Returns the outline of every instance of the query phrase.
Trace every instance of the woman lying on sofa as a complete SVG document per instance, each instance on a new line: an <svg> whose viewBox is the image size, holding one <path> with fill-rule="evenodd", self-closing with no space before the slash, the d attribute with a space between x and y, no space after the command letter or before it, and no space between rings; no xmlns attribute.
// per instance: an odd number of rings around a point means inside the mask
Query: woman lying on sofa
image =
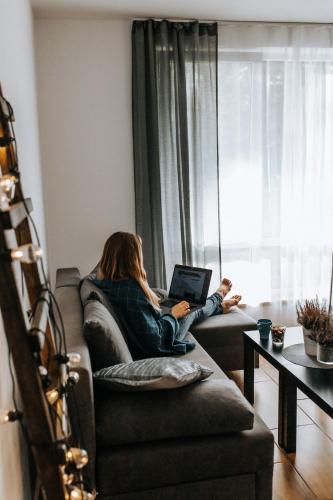
<svg viewBox="0 0 333 500"><path fill-rule="evenodd" d="M181 301L171 308L169 313L163 314L159 306L159 299L149 286L143 265L142 242L139 236L123 232L117 232L110 236L104 246L103 254L97 268L97 274L94 282L108 297L126 331L133 356L138 357L164 356L178 354L183 354L194 348L195 343L185 340L186 335L191 325L215 314L228 312L231 306L237 305L242 296L236 295L228 300L223 299L232 287L231 281L225 278L216 292L207 299L205 306L191 312L189 302Z"/></svg>

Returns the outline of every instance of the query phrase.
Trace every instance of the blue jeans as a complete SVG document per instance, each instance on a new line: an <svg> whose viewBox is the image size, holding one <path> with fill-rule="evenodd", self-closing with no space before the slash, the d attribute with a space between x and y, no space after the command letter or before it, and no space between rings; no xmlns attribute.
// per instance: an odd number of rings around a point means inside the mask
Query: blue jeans
<svg viewBox="0 0 333 500"><path fill-rule="evenodd" d="M179 328L176 337L176 339L181 341L185 338L188 331L192 325L197 323L213 315L222 314L223 311L221 306L222 302L222 296L216 292L208 298L204 306L191 312L185 317L179 320Z"/></svg>

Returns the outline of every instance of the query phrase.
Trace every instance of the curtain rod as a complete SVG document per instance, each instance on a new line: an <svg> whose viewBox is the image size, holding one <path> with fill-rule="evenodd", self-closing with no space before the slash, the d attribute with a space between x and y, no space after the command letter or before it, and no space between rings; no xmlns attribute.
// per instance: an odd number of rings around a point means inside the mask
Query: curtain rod
<svg viewBox="0 0 333 500"><path fill-rule="evenodd" d="M132 18L132 21L145 21L151 19L155 21L161 21L166 20L172 22L194 22L196 21L200 23L216 23L220 25L225 24L255 24L283 25L283 26L290 25L292 26L297 25L322 26L333 26L333 22L319 22L285 21L252 21L220 20L203 20L193 19L171 18L173 19L165 18L157 18L151 17L145 18L141 18Z"/></svg>
<svg viewBox="0 0 333 500"><path fill-rule="evenodd" d="M257 24L282 25L284 26L289 25L300 25L321 26L333 26L333 21L332 23L326 22L327 23L319 22L313 22L291 21L285 21L287 22L279 21L228 21L220 20L222 21L217 21L218 24Z"/></svg>

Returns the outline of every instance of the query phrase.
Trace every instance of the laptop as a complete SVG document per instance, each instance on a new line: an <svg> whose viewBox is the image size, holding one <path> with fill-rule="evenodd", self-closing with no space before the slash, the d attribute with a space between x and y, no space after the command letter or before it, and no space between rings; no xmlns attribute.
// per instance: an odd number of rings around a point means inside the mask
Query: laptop
<svg viewBox="0 0 333 500"><path fill-rule="evenodd" d="M175 265L168 297L160 302L160 306L171 309L173 306L181 301L186 300L189 304L191 310L201 307L205 305L211 280L212 270L182 265Z"/></svg>

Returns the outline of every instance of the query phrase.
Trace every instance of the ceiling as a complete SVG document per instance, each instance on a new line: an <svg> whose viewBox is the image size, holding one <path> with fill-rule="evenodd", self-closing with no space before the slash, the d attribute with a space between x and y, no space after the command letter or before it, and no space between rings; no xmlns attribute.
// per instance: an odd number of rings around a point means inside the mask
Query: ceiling
<svg viewBox="0 0 333 500"><path fill-rule="evenodd" d="M75 17L100 18L109 17L126 19L139 18L156 18L216 20L263 21L304 22L333 23L333 0L31 0L36 17L54 17L58 18Z"/></svg>

